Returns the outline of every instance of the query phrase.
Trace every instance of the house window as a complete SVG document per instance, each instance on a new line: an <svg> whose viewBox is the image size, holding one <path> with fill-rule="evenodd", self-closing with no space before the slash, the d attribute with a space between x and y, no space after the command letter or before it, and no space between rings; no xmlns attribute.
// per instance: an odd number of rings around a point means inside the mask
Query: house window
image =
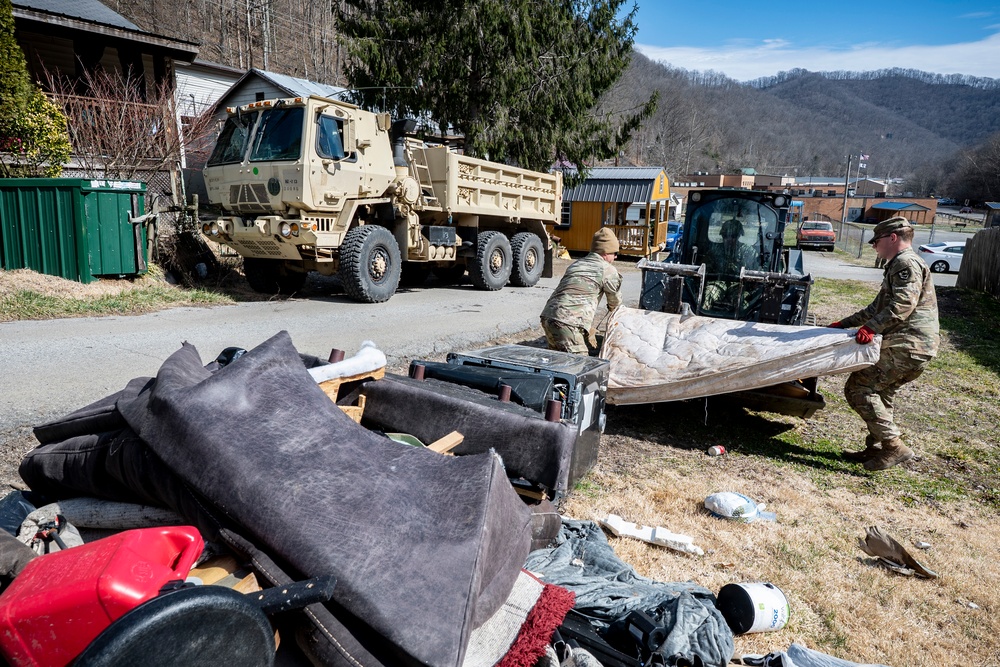
<svg viewBox="0 0 1000 667"><path fill-rule="evenodd" d="M265 100L265 93L263 92L256 92L255 95L255 101L259 102Z"/></svg>

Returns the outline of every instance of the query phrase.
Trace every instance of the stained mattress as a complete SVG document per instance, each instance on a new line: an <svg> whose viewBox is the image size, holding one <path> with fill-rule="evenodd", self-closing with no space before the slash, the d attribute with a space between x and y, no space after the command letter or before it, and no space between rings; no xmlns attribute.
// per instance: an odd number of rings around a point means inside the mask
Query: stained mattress
<svg viewBox="0 0 1000 667"><path fill-rule="evenodd" d="M872 344L862 345L855 341L853 331L820 327L765 324L650 311L620 307L610 320L601 355L611 363L607 399L610 404L632 404L683 400L761 388L799 379L851 372L872 365L878 360L880 336Z"/></svg>

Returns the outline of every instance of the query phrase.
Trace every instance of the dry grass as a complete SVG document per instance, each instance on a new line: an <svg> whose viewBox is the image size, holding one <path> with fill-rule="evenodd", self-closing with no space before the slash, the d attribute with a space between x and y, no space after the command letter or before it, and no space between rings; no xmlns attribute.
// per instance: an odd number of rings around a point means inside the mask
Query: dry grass
<svg viewBox="0 0 1000 667"><path fill-rule="evenodd" d="M1000 561L996 445L1000 427L1000 355L988 349L1000 310L995 301L963 290L943 289L939 291L944 342L941 354L920 379L904 388L897 398L897 415L906 437L922 455L921 461L881 473L870 473L838 457L842 448L860 449L864 426L842 398L843 376L820 380L829 407L806 420L726 407L724 400L610 409L598 464L564 503L563 514L588 520L614 513L632 521L690 535L707 552L704 557L687 556L632 540L609 538L619 556L645 575L661 581L694 581L714 591L731 582L769 581L780 587L789 600L792 617L781 632L746 635L736 638L737 655L784 649L794 641L845 659L891 665L1000 664L1000 587L995 569ZM880 567L856 545L870 525L880 525L941 578L934 580L904 577ZM812 309L821 322L838 319L870 301L878 286L860 282L820 280L816 287ZM778 514L777 522L731 523L711 517L703 508L704 497L718 491L740 491ZM730 454L708 458L706 448L724 443ZM913 546L920 541L933 545L925 552Z"/></svg>
<svg viewBox="0 0 1000 667"><path fill-rule="evenodd" d="M0 270L0 322L7 321L110 315L125 315L145 313L172 307L217 305L232 303L232 298L216 291L185 288L169 284L158 267L152 264L149 272L137 278L103 279L85 284L24 269L8 271Z"/></svg>

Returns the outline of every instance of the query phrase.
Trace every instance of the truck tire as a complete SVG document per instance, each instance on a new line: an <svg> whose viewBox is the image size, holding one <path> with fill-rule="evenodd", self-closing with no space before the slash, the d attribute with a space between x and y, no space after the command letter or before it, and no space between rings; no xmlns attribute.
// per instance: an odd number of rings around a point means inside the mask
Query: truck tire
<svg viewBox="0 0 1000 667"><path fill-rule="evenodd" d="M470 280L477 288L494 291L500 290L506 285L510 278L513 266L511 245L506 236L498 231L486 231L478 234L477 241L477 254L475 259L470 263L468 268Z"/></svg>
<svg viewBox="0 0 1000 667"><path fill-rule="evenodd" d="M542 240L535 234L531 232L519 232L513 236L510 243L513 256L513 266L510 281L512 285L522 287L532 287L538 282L544 269L545 253Z"/></svg>
<svg viewBox="0 0 1000 667"><path fill-rule="evenodd" d="M348 296L356 300L369 303L386 302L395 292L399 283L402 263L398 246L392 234L387 228L376 225L362 225L349 230L345 236L340 248L340 262L339 275Z"/></svg>
<svg viewBox="0 0 1000 667"><path fill-rule="evenodd" d="M415 287L422 285L426 280L430 273L430 268L426 263L416 262L403 262L401 269L400 286Z"/></svg>
<svg viewBox="0 0 1000 667"><path fill-rule="evenodd" d="M243 266L245 278L252 289L257 292L267 294L292 294L301 290L305 283L307 277L307 273L290 270L279 260L244 257Z"/></svg>
<svg viewBox="0 0 1000 667"><path fill-rule="evenodd" d="M464 264L458 262L444 266L437 266L432 269L433 274L440 283L450 285L459 284L464 280L466 268Z"/></svg>

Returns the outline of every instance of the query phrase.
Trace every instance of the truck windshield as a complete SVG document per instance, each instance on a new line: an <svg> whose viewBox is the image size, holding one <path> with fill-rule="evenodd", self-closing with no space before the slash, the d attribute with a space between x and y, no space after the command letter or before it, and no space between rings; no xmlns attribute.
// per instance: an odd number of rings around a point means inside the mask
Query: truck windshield
<svg viewBox="0 0 1000 667"><path fill-rule="evenodd" d="M242 161L246 152L248 136L259 114L256 111L230 116L226 121L207 164L211 166L216 165L238 163Z"/></svg>
<svg viewBox="0 0 1000 667"><path fill-rule="evenodd" d="M767 233L776 231L778 216L775 210L758 201L741 198L721 198L707 203L696 212L697 236L709 272L718 271L723 273L738 272L740 266L754 271L765 267L770 253ZM715 263L727 265L714 268ZM720 261L711 262L712 258Z"/></svg>
<svg viewBox="0 0 1000 667"><path fill-rule="evenodd" d="M303 128L304 107L270 109L263 112L260 123L253 137L250 162L267 161L280 161L297 160L300 156L301 140Z"/></svg>

